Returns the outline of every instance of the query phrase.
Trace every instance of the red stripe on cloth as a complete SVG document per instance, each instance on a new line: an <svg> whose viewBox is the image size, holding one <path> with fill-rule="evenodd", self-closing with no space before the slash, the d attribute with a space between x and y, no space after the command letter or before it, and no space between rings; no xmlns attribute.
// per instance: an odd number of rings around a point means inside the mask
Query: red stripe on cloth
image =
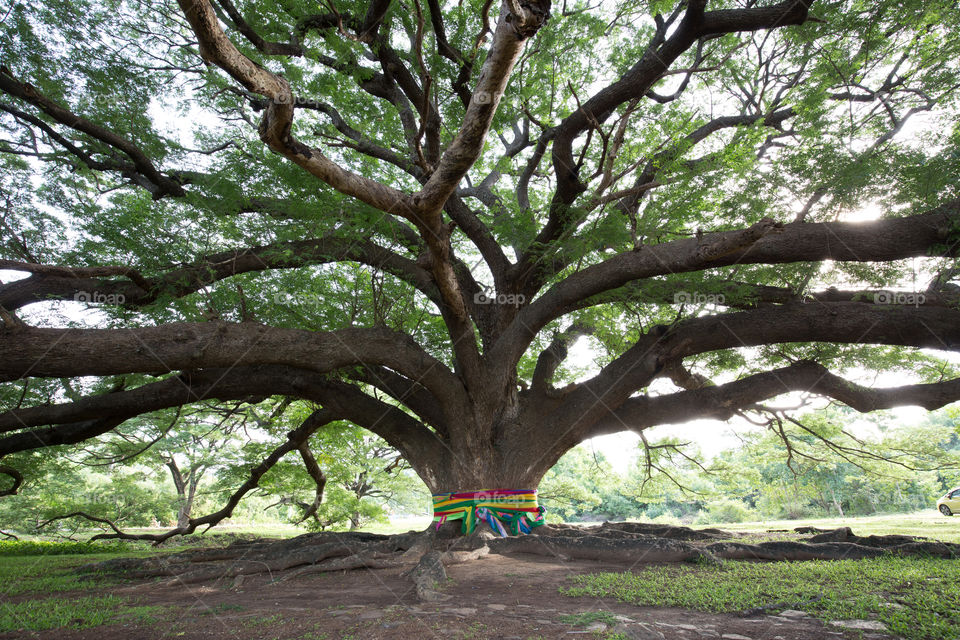
<svg viewBox="0 0 960 640"><path fill-rule="evenodd" d="M494 490L486 490L467 492L446 493L432 494L433 497L449 496L452 498L470 498L479 495L512 495L537 494L537 490L513 490L498 489Z"/></svg>

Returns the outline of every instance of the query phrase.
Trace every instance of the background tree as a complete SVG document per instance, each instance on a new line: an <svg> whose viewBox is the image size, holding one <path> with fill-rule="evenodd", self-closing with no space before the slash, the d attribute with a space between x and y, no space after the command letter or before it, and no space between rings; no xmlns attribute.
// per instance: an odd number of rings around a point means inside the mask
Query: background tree
<svg viewBox="0 0 960 640"><path fill-rule="evenodd" d="M90 518L99 518L121 527L146 527L175 519L175 502L149 469L118 466L106 473L101 469L81 465L62 456L48 454L36 467L23 464L20 468L29 469L27 479L18 494L0 502L0 529L24 533L63 536L71 539L80 531L96 525ZM82 513L87 517L71 515Z"/></svg>
<svg viewBox="0 0 960 640"><path fill-rule="evenodd" d="M309 400L320 407L251 469L245 488L324 425L342 419L373 432L397 450L433 492L500 487L534 488L564 452L592 436L702 418L727 419L792 390L825 395L865 412L908 403L934 409L960 398L956 368L940 354L960 345L955 278L958 231L957 162L958 15L950 2L641 2L553 7L548 0L520 3L347 1L318 14L315 3L290 2L68 3L53 1L12 7L1 36L3 267L20 275L0 286L0 371L7 411L0 416L2 472L19 481L6 456L100 437L140 414L205 401ZM587 336L602 368L582 378L566 360L574 342ZM910 374L912 383L889 388L857 384L840 376L864 377L864 370ZM72 379L75 396L46 392L45 380ZM883 213L871 223L846 218L869 204Z"/></svg>
<svg viewBox="0 0 960 640"><path fill-rule="evenodd" d="M582 446L578 446L568 452L546 473L539 486L539 497L551 505L547 516L548 520L566 520L589 519L591 512L602 504L604 495L615 476L613 469L601 453L589 451Z"/></svg>
<svg viewBox="0 0 960 640"><path fill-rule="evenodd" d="M790 415L789 419L749 431L741 431L735 445L705 457L695 445L670 437L639 444L635 460L622 472L614 471L606 461L579 446L566 454L544 478L540 491L550 499L551 510L569 520L645 519L666 523L713 523L806 518L836 518L931 511L936 499L957 484L960 452L956 442L956 412L952 409L933 412L921 421L909 421L881 412L862 416L841 404Z"/></svg>
<svg viewBox="0 0 960 640"><path fill-rule="evenodd" d="M174 531L188 528L197 509L202 513L218 510L268 452L277 433L299 423L313 410L300 404L272 403L256 406L207 402L186 412L165 410L134 419L78 451L68 446L45 450L44 454L14 455L14 462L28 474L20 494L0 504L0 527L31 533L72 535L82 528L97 527L111 536L122 528L170 525ZM224 517L238 515L242 521L287 520L298 524L306 521L314 530L356 528L371 522L385 522L389 512L422 513L430 501L420 482L395 451L378 438L348 423L338 422L325 426L306 443L310 463L283 461L274 466L244 497L249 498ZM124 533L120 536L136 538L142 534Z"/></svg>
<svg viewBox="0 0 960 640"><path fill-rule="evenodd" d="M294 461L278 463L260 483L261 492L287 520L296 524L305 523L310 529L317 530L348 528L352 530L374 522L385 523L390 512L422 513L431 500L420 482L400 456L381 439L349 423L337 422L325 426L311 438L310 445L315 454L315 461L322 474L322 486L315 482L301 462ZM225 487L235 486L238 480L235 473L221 479ZM258 459L255 452L252 459Z"/></svg>

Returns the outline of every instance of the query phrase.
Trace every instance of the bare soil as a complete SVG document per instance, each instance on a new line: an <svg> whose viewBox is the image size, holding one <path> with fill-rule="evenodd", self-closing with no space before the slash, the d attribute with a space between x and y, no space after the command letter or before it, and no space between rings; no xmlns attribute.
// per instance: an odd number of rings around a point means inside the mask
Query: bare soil
<svg viewBox="0 0 960 640"><path fill-rule="evenodd" d="M450 566L447 570L449 580L441 589L452 598L440 603L418 603L413 583L400 568L368 569L308 575L273 584L270 575L260 574L198 584L184 584L168 580L136 580L116 587L84 590L81 595L112 593L135 600L138 604L167 606L161 621L151 624L114 624L86 630L63 629L0 634L2 640L33 638L46 640L195 639L267 640L455 638L550 639L602 638L616 629L627 637L660 640L715 638L726 640L809 640L851 638L884 639L887 635L837 630L809 617L753 616L721 615L670 608L640 607L605 599L560 596L559 588L570 584L569 576L605 570L623 571L622 565L578 560L565 561L533 555L490 555L479 560ZM589 630L561 622L564 615L599 611L620 615L623 626Z"/></svg>

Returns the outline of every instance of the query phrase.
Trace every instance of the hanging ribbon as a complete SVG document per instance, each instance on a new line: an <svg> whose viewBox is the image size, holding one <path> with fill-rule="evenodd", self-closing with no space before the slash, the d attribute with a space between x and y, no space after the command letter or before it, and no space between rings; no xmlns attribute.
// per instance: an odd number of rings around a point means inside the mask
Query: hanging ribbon
<svg viewBox="0 0 960 640"><path fill-rule="evenodd" d="M474 531L479 522L486 522L494 532L501 536L527 534L534 528L544 524L544 508L537 505L537 490L518 490L498 489L481 491L444 493L433 495L434 520L438 528L448 520L462 519L462 534L467 535Z"/></svg>

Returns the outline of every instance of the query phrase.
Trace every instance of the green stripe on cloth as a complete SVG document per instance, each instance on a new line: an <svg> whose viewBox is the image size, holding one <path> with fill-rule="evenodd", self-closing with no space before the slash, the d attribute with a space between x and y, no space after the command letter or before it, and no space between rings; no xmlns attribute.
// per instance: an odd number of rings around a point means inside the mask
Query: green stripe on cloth
<svg viewBox="0 0 960 640"><path fill-rule="evenodd" d="M433 495L434 511L434 519L438 527L448 520L463 520L461 530L464 535L472 533L481 521L486 522L492 530L502 536L530 533L533 528L543 525L543 508L538 505L536 490L513 490L499 489L494 490L444 493Z"/></svg>

